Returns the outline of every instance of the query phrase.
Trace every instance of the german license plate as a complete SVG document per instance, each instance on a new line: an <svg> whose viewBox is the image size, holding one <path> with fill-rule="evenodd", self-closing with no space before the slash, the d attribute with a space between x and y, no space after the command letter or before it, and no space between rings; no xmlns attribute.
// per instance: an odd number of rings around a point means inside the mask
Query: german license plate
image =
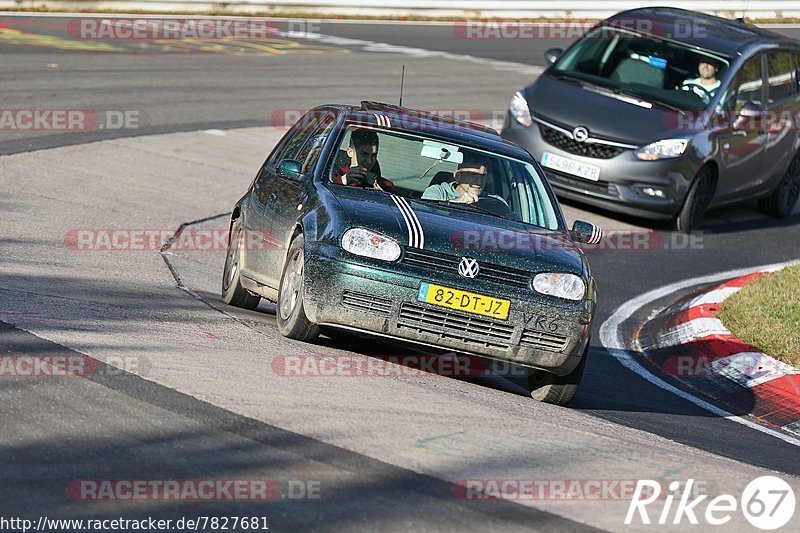
<svg viewBox="0 0 800 533"><path fill-rule="evenodd" d="M503 320L507 320L511 301L465 291L450 288L426 282L422 282L419 289L418 296L419 301L464 312L486 316Z"/></svg>
<svg viewBox="0 0 800 533"><path fill-rule="evenodd" d="M547 152L543 152L541 163L543 167L549 168L579 177L593 181L598 181L600 177L600 168L599 166L582 163L578 161Z"/></svg>

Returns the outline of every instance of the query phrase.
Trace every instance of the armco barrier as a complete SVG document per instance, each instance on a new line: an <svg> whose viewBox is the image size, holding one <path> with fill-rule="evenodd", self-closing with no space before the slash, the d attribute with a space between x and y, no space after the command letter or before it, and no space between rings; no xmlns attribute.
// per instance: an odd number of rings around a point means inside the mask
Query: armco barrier
<svg viewBox="0 0 800 533"><path fill-rule="evenodd" d="M424 17L501 18L511 19L520 18L596 19L605 18L620 11L644 6L648 3L640 0L566 0L558 2L535 0L306 0L238 0L224 1L178 0L0 0L0 8L46 8L64 10L91 9L95 11L160 11L200 13L214 11L223 11L241 13L291 13L306 16L320 15L401 17L416 16ZM658 3L676 7L715 14L727 18L744 17L763 18L800 17L800 2L796 0L686 0Z"/></svg>

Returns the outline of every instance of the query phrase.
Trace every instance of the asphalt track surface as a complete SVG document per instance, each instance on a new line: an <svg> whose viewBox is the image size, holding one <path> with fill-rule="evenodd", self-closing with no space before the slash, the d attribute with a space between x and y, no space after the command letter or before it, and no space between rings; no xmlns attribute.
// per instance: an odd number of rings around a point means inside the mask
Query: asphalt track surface
<svg viewBox="0 0 800 533"><path fill-rule="evenodd" d="M274 328L274 310L266 303L253 313L224 307L216 293L224 254L175 251L168 258L183 289L156 250L133 252L74 252L64 242L69 230L95 228L156 228L172 231L183 223L225 214L246 188L260 162L285 129L282 118L324 102L396 99L401 65L406 65L405 104L422 108L467 112L486 121L502 114L513 91L527 83L543 65L542 50L564 43L519 41L477 43L458 38L449 25L323 24L318 32L338 39L281 38L254 46L231 43L210 50L207 43L111 43L118 49L98 51L95 42L76 50L63 27L70 18L0 18L0 91L5 109L89 109L98 114L135 111L137 127L70 132L0 130L0 248L0 349L7 354L84 354L131 372L101 371L89 379L0 379L3 457L10 463L0 471L0 516L96 517L264 515L272 528L431 530L466 529L583 529L588 525L622 531L628 501L471 501L454 497L452 482L469 479L606 480L703 480L709 492L737 494L754 477L776 470L798 490L797 446L716 416L654 386L621 366L598 342L599 325L624 302L648 290L700 275L796 259L800 254L798 216L779 222L758 216L750 205L714 213L693 249L589 252L601 299L586 377L569 410L531 402L517 379L459 380L434 376L292 379L274 373L274 358L287 355L392 355L400 348L353 339L301 344L282 339ZM67 498L65 488L74 479L197 479L201 478L300 480L320 483L321 498L260 503L86 502ZM622 229L640 228L645 222L567 204L566 214ZM225 217L199 223L196 227L221 228ZM644 309L622 328L631 328L651 310ZM746 529L740 516L727 527Z"/></svg>

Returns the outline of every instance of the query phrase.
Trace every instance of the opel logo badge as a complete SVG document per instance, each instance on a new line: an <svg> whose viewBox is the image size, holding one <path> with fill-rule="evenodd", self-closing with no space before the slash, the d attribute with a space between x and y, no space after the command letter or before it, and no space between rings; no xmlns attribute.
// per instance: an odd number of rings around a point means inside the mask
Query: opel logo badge
<svg viewBox="0 0 800 533"><path fill-rule="evenodd" d="M589 135L588 129L582 126L578 126L573 130L572 134L575 141L580 142L584 142L588 139Z"/></svg>
<svg viewBox="0 0 800 533"><path fill-rule="evenodd" d="M477 260L467 257L463 257L460 261L458 265L458 272L461 276L469 278L475 278L479 274L480 270Z"/></svg>

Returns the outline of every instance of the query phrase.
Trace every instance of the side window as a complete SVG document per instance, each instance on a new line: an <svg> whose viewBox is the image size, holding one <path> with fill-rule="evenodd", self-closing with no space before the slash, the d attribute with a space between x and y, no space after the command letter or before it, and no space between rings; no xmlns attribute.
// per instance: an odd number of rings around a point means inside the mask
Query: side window
<svg viewBox="0 0 800 533"><path fill-rule="evenodd" d="M300 121L296 122L278 143L273 151L268 158L263 167L274 167L280 160L286 146L290 139L295 136L300 126Z"/></svg>
<svg viewBox="0 0 800 533"><path fill-rule="evenodd" d="M763 105L762 96L763 80L761 62L761 56L759 55L748 60L742 68L739 77L739 85L735 103L735 110L738 112L749 102L759 105Z"/></svg>
<svg viewBox="0 0 800 533"><path fill-rule="evenodd" d="M319 156L323 146L335 123L335 117L333 113L327 113L322 119L319 125L308 139L296 158L302 163L302 171L304 174L310 171L316 162Z"/></svg>
<svg viewBox="0 0 800 533"><path fill-rule="evenodd" d="M778 101L797 93L797 88L796 71L793 64L791 53L784 51L778 51L776 52L771 52L767 55L768 77L768 100L770 103Z"/></svg>
<svg viewBox="0 0 800 533"><path fill-rule="evenodd" d="M317 116L318 112L310 112L303 116L290 130L281 142L282 143L271 156L265 166L272 167L276 166L281 159L294 159L300 147L306 142L318 125Z"/></svg>

